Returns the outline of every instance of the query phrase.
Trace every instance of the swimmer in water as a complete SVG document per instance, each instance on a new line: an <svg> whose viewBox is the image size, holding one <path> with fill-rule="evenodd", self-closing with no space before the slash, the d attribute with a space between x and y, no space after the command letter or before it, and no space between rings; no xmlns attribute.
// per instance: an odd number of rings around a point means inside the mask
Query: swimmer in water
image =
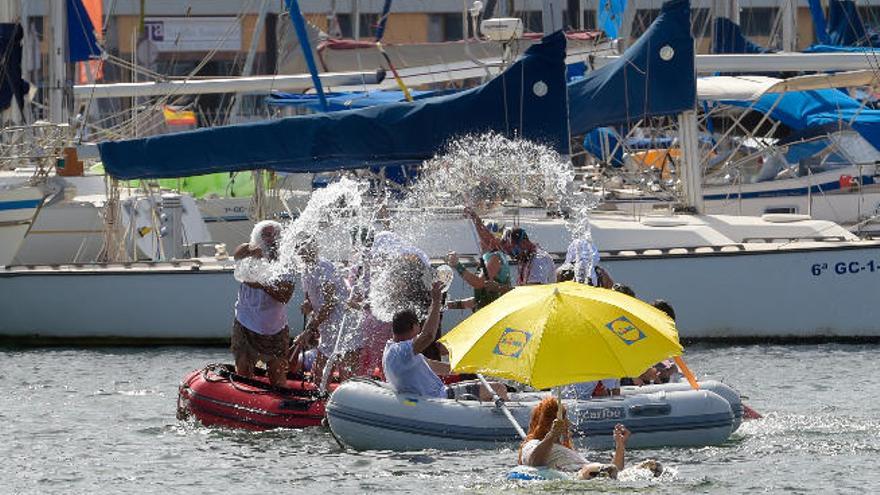
<svg viewBox="0 0 880 495"><path fill-rule="evenodd" d="M534 467L546 467L560 471L574 473L578 479L591 479L601 477L617 478L619 472L624 469L626 444L631 434L623 424L616 424L613 435L615 450L610 464L590 462L573 448L569 426L563 409L562 418L558 417L559 403L555 397L548 397L541 401L533 411L527 436L521 445L519 455L519 464ZM649 469L658 477L662 472L662 467L658 462L651 460L641 463L639 467Z"/></svg>

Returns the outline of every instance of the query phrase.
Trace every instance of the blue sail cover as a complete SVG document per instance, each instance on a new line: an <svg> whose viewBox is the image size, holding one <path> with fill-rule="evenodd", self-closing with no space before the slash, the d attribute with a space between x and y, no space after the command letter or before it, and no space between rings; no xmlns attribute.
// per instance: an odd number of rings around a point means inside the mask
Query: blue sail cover
<svg viewBox="0 0 880 495"><path fill-rule="evenodd" d="M743 101L727 101L723 103L745 108L751 108L764 114L770 111L770 116L796 131L804 131L814 129L824 130L851 127L880 151L880 110L864 108L862 104L841 91L834 89L819 90L784 93L777 105L778 94L768 94L761 97L757 102Z"/></svg>
<svg viewBox="0 0 880 495"><path fill-rule="evenodd" d="M211 173L261 169L289 172L315 172L416 162L429 159L442 150L450 139L471 133L494 131L510 137L519 136L544 143L564 154L570 153L565 76L565 36L558 31L527 50L521 58L503 73L479 87L453 94L413 102L395 103L367 108L323 114L309 115L255 123L211 128L133 140L99 143L99 149L106 171L117 179L173 178Z"/></svg>
<svg viewBox="0 0 880 495"><path fill-rule="evenodd" d="M660 14L648 29L623 55L613 62L592 72L582 79L569 84L569 116L572 135L582 135L597 127L614 124L633 124L644 117L676 114L694 108L696 96L696 79L694 69L694 41L690 33L690 12L688 0L672 0L663 4ZM669 60L664 60L660 53L665 53Z"/></svg>
<svg viewBox="0 0 880 495"><path fill-rule="evenodd" d="M742 32L741 27L730 19L723 17L717 17L714 22L712 50L715 54L751 54L772 53L776 51L758 45L747 39Z"/></svg>
<svg viewBox="0 0 880 495"><path fill-rule="evenodd" d="M842 46L872 46L871 40L867 34L864 26L858 13L854 0L830 0L829 4L828 23L829 44L833 45Z"/></svg>
<svg viewBox="0 0 880 495"><path fill-rule="evenodd" d="M392 91L349 92L325 93L327 104L327 111L338 111L369 107L391 103L404 102L406 98L402 91ZM265 101L268 105L305 108L317 111L323 111L318 95L312 94L291 93L275 91L268 96ZM456 90L444 91L425 91L411 90L410 93L414 100L418 100L443 94L450 94Z"/></svg>
<svg viewBox="0 0 880 495"><path fill-rule="evenodd" d="M826 45L830 43L827 30L827 26L821 2L821 0L809 0L809 8L813 23L815 36L819 44Z"/></svg>
<svg viewBox="0 0 880 495"><path fill-rule="evenodd" d="M16 23L0 23L0 111L8 109L14 100L18 103L19 109L23 110L24 96L30 90L30 84L22 79L22 49L23 31L20 25Z"/></svg>
<svg viewBox="0 0 880 495"><path fill-rule="evenodd" d="M68 55L68 62L73 62L84 61L100 57L101 53L101 49L98 44L95 35L95 30L90 18L81 0L67 0Z"/></svg>
<svg viewBox="0 0 880 495"><path fill-rule="evenodd" d="M859 15L856 4L853 0L830 0L827 23L827 32L822 32L826 25L824 17L818 0L811 0L810 6L817 38L820 43L809 47L805 52L816 53L839 52L855 52L868 51L880 46L880 35L867 31Z"/></svg>

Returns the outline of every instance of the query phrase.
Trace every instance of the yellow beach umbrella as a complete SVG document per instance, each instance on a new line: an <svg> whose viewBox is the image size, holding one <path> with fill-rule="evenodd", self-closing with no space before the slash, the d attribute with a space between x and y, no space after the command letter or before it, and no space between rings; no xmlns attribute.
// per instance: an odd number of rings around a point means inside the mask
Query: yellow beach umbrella
<svg viewBox="0 0 880 495"><path fill-rule="evenodd" d="M624 294L573 282L517 287L469 317L439 340L448 349L451 368L460 373L478 373L510 379L542 389L580 382L639 375L657 362L682 354L675 323L665 313L644 302Z"/></svg>

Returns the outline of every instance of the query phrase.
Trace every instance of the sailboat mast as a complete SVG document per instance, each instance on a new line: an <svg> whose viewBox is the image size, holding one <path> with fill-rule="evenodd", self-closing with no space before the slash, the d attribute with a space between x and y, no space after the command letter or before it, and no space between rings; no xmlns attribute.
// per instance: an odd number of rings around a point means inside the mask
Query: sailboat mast
<svg viewBox="0 0 880 495"><path fill-rule="evenodd" d="M563 29L563 2L560 0L545 0L543 3L542 20L543 30L543 34L547 35Z"/></svg>
<svg viewBox="0 0 880 495"><path fill-rule="evenodd" d="M65 92L67 84L66 69L66 29L67 23L66 0L49 0L49 9L51 48L49 54L49 119L53 124L65 123L67 119L65 108Z"/></svg>
<svg viewBox="0 0 880 495"><path fill-rule="evenodd" d="M782 4L780 14L782 17L781 28L782 26L782 50L786 52L793 52L797 51L797 11L796 0L781 0Z"/></svg>

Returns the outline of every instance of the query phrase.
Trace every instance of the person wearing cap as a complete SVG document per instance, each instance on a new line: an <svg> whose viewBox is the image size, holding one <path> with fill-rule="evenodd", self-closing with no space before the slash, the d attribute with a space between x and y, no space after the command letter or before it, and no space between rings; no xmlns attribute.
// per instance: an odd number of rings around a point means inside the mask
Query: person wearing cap
<svg viewBox="0 0 880 495"><path fill-rule="evenodd" d="M481 252L480 263L480 270L476 273L467 270L459 259L457 253L451 251L447 256L447 264L455 269L465 282L473 288L475 297L462 300L450 301L446 304L448 309L461 309L470 308L475 312L489 304L511 289L511 277L508 257L501 248L500 242L497 236L502 228L496 223L485 224L471 208L465 208L465 215L471 219L478 235Z"/></svg>
<svg viewBox="0 0 880 495"><path fill-rule="evenodd" d="M551 256L537 244L530 240L525 230L519 227L505 229L500 242L504 251L518 262L519 266L517 285L550 284L556 282L556 269L555 264Z"/></svg>
<svg viewBox="0 0 880 495"><path fill-rule="evenodd" d="M289 334L287 315L287 306L293 293L294 285L291 273L272 283L242 282L239 287L235 309L235 316L231 338L231 349L235 360L236 374L248 377L253 376L256 362L260 359L267 364L269 380L274 385L283 385L286 381ZM268 220L257 223L251 234L250 242L239 245L234 252L234 260L241 261L250 258L266 260L272 262L278 260L278 242L282 227L278 222Z"/></svg>

